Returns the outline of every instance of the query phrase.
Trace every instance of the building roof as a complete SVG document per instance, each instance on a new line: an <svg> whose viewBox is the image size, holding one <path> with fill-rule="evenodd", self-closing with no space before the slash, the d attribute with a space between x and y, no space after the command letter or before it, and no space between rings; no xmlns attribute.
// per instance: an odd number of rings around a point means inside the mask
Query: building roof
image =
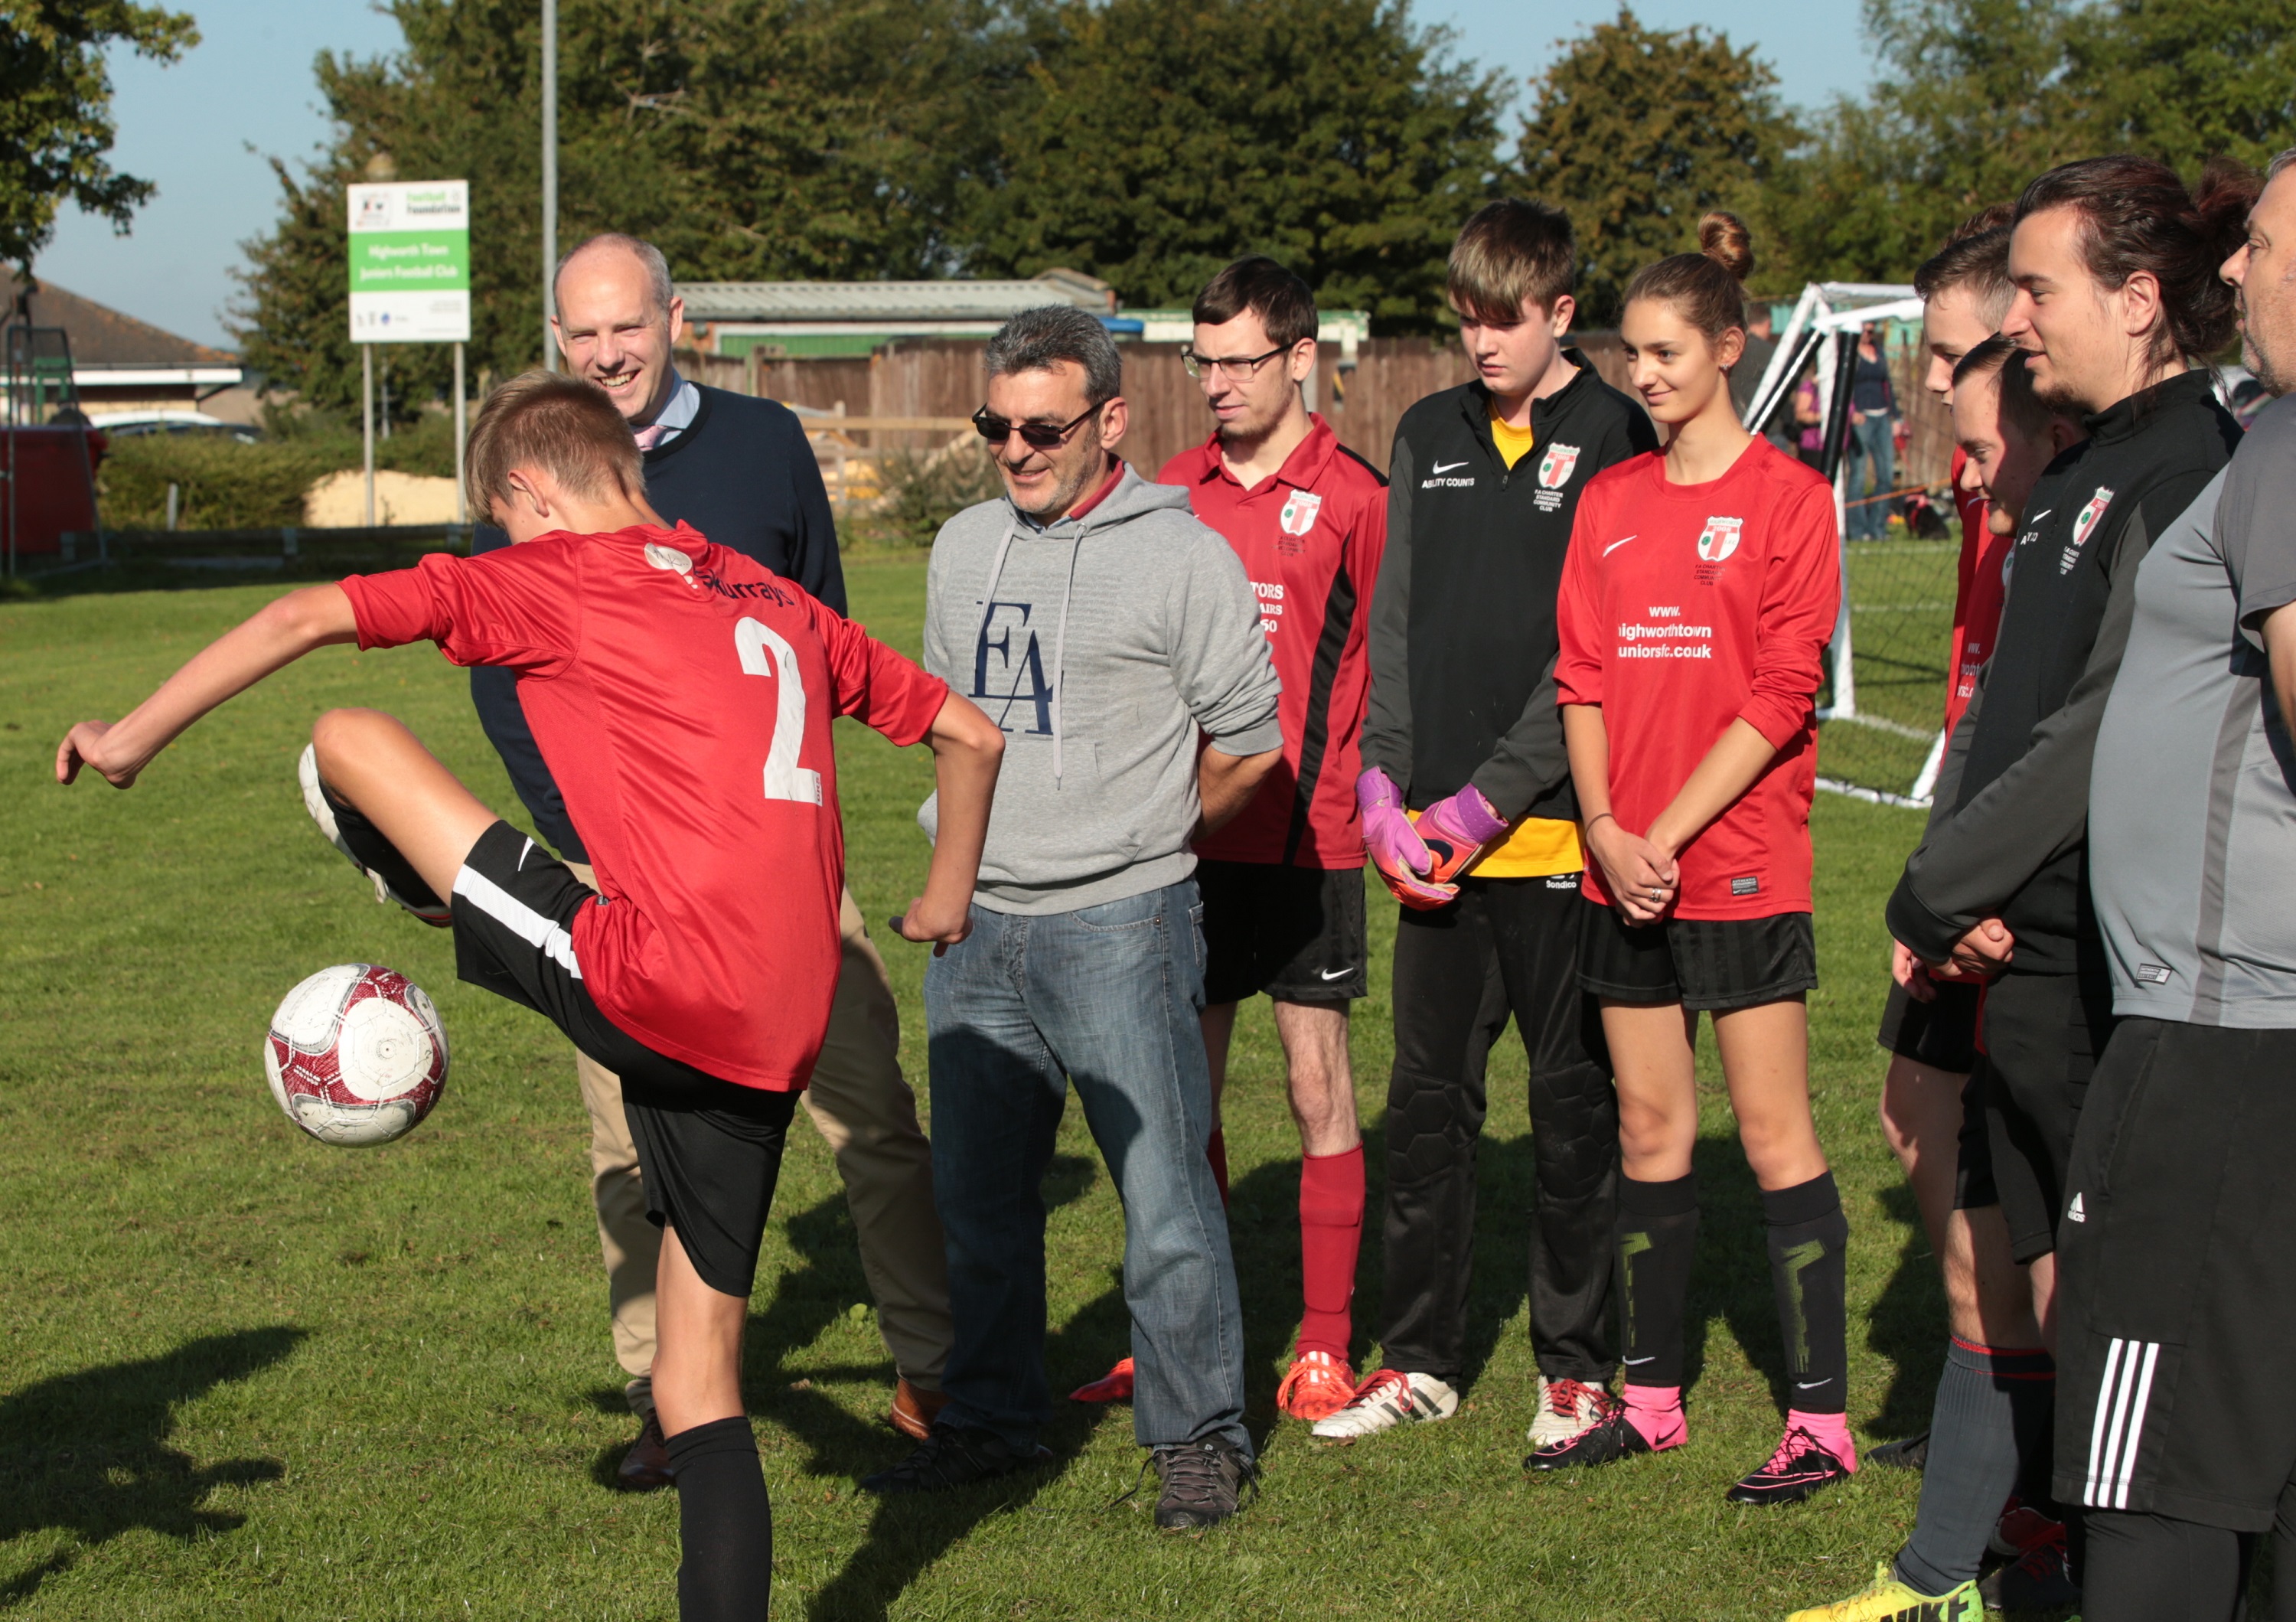
<svg viewBox="0 0 2296 1622"><path fill-rule="evenodd" d="M35 326L62 326L69 334L75 370L92 367L154 370L237 368L237 356L184 339L37 277L29 304ZM10 276L7 286L11 318L22 283L20 277Z"/></svg>
<svg viewBox="0 0 2296 1622"><path fill-rule="evenodd" d="M998 323L1025 310L1052 305L1070 304L1101 315L1113 314L1116 301L1108 284L1077 272L1055 269L1026 280L947 280L837 283L817 282L683 283L677 287L690 321L713 323L884 323L970 321Z"/></svg>

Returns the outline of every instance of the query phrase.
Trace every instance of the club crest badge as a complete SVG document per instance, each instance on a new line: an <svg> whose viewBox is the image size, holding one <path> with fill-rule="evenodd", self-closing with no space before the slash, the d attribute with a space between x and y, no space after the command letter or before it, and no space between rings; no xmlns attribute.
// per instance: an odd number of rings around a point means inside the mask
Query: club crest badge
<svg viewBox="0 0 2296 1622"><path fill-rule="evenodd" d="M1696 543L1696 549L1701 561L1708 562L1720 562L1734 553L1740 544L1744 520L1735 517L1710 517Z"/></svg>
<svg viewBox="0 0 2296 1622"><path fill-rule="evenodd" d="M1279 512L1279 527L1284 534L1295 537L1306 537L1313 528L1323 500L1319 495L1294 489Z"/></svg>
<svg viewBox="0 0 2296 1622"><path fill-rule="evenodd" d="M1556 489L1567 483L1574 471L1581 450L1578 446L1556 443L1547 448L1538 467L1537 479L1540 487L1548 489Z"/></svg>
<svg viewBox="0 0 2296 1622"><path fill-rule="evenodd" d="M2113 499L2115 492L2100 486L2076 514L2070 542L2061 555L2060 573L2068 573L2077 561L2087 540L2095 531Z"/></svg>

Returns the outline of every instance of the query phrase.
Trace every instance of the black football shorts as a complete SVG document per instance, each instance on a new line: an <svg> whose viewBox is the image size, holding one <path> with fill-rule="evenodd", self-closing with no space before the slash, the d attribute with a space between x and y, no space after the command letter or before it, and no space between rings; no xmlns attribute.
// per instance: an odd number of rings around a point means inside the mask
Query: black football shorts
<svg viewBox="0 0 2296 1622"><path fill-rule="evenodd" d="M1730 920L1685 920L1669 917L1647 925L1634 925L1611 905L1590 902L1583 923L1580 964L1581 986L1589 993L1636 1006L1678 1004L1692 1011L1726 1012L1802 995L1817 986L1814 934L1809 913Z"/></svg>
<svg viewBox="0 0 2296 1622"><path fill-rule="evenodd" d="M1202 859L1195 875L1203 908L1207 958L1205 1001L1212 1004L1238 1002L1261 993L1286 1001L1309 1003L1358 998L1368 994L1365 873L1361 868L1328 870Z"/></svg>
<svg viewBox="0 0 2296 1622"><path fill-rule="evenodd" d="M570 1038L578 1050L619 1076L651 1220L674 1228L701 1280L723 1294L749 1295L797 1094L735 1085L652 1049L611 1022L584 986L570 930L582 906L605 904L553 854L505 823L497 822L480 836L456 877L451 905L459 978L542 1013Z"/></svg>

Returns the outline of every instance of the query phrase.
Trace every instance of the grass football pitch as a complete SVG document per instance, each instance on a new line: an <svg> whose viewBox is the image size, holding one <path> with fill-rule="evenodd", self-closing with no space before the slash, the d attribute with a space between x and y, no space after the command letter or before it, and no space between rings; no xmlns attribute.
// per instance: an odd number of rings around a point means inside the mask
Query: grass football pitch
<svg viewBox="0 0 2296 1622"><path fill-rule="evenodd" d="M28 1618L673 1618L677 1518L674 1495L626 1496L607 1485L632 1430L611 1348L570 1050L539 1018L455 982L448 939L382 906L308 825L292 764L318 710L347 702L391 709L512 820L523 820L470 710L464 677L429 649L322 651L192 731L127 794L50 781L53 744L72 720L117 714L279 586L62 595L0 608L0 1613ZM882 1505L854 1487L905 1446L878 1421L890 1382L829 1154L800 1118L752 1307L745 1381L775 1506L781 1618L1766 1618L1858 1587L1911 1525L1919 1479L1877 1469L1799 1509L1741 1510L1721 1496L1776 1440L1784 1374L1756 1201L1709 1052L1698 1167L1704 1211L1691 1330L1690 1447L1598 1471L1534 1480L1520 1468L1533 1392L1523 1287L1530 1162L1521 1048L1509 1037L1495 1057L1481 1174L1468 1397L1457 1419L1346 1446L1320 1445L1271 1407L1298 1309L1297 1143L1281 1100L1281 1063L1264 1001L1241 1021L1226 1116L1254 1433L1263 1438L1265 1492L1231 1528L1177 1539L1152 1530L1128 1411L1061 1406L1046 1474ZM1812 998L1814 1094L1851 1222L1851 1421L1868 1442L1923 1427L1943 1340L1933 1262L1873 1112L1883 1061L1871 1037L1883 988L1882 899L1920 826L1914 814L1822 797L1816 811L1822 989ZM263 1084L258 1042L277 998L316 968L356 960L397 966L436 997L454 1047L448 1095L410 1139L364 1152L323 1148L283 1120ZM1075 1109L1049 1180L1052 1380L1063 1391L1126 1351L1119 1206ZM876 928L915 890L928 852L913 820L930 761L840 723L839 754L854 889ZM1374 1189L1357 1301L1360 1358L1380 1294L1379 1199L1392 906L1374 905L1374 994L1359 1006L1352 1044ZM922 562L857 560L849 574L857 617L913 652L922 620ZM909 1072L924 1092L920 949L889 942Z"/></svg>

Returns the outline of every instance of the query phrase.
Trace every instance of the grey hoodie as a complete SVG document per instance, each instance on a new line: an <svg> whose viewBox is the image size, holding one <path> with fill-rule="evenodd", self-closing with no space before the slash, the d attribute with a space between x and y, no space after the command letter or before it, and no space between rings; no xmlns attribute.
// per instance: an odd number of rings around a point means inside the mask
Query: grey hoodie
<svg viewBox="0 0 2296 1622"><path fill-rule="evenodd" d="M1199 815L1197 748L1200 729L1220 752L1242 758L1280 748L1277 682L1249 580L1228 543L1193 516L1185 489L1144 482L1128 465L1112 490L1084 515L1040 528L1001 497L956 513L938 534L929 570L924 666L985 710L1008 735L975 899L996 912L1044 914L1104 904L1177 882L1194 870L1189 840ZM929 798L918 816L929 835L935 831L937 804Z"/></svg>

